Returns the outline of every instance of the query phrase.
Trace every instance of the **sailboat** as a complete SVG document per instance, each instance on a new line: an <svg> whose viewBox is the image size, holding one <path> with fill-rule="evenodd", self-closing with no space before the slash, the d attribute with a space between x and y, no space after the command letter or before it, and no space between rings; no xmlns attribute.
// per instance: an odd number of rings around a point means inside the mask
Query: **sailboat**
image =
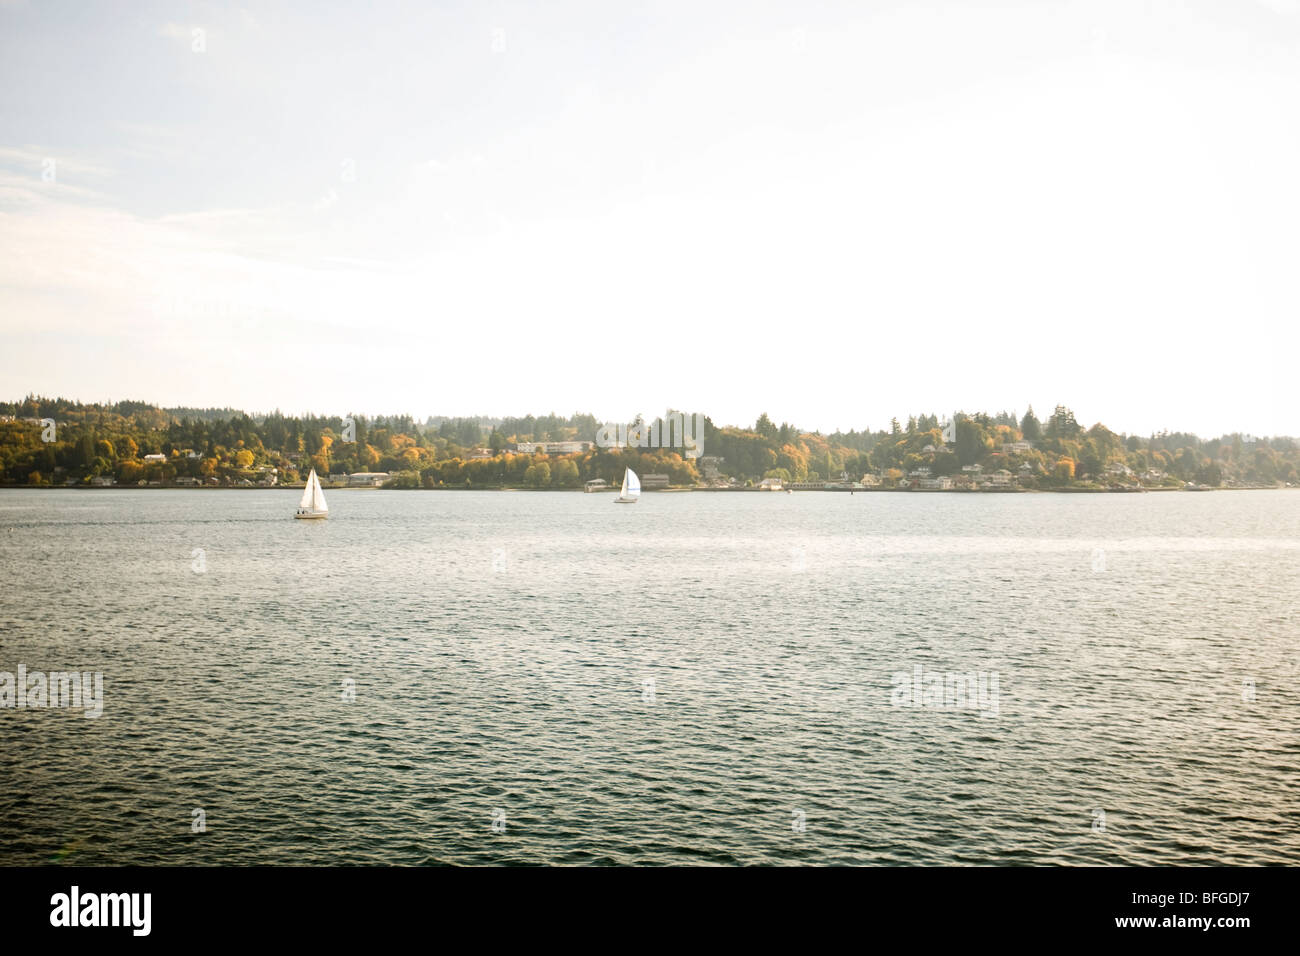
<svg viewBox="0 0 1300 956"><path fill-rule="evenodd" d="M629 467L625 472L620 495L616 500L615 498L616 503L636 503L640 494L640 485L639 478Z"/></svg>
<svg viewBox="0 0 1300 956"><path fill-rule="evenodd" d="M295 518L302 519L328 518L328 509L318 477L313 467L309 475Z"/></svg>

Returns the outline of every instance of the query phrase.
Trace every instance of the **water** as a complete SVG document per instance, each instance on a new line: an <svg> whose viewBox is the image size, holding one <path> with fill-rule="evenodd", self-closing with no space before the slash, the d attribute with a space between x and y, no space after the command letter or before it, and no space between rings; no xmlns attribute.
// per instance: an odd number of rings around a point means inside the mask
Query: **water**
<svg viewBox="0 0 1300 956"><path fill-rule="evenodd" d="M294 522L295 491L0 491L0 669L103 671L105 708L98 720L69 709L0 710L0 863L161 864L671 864L1228 864L1300 862L1300 686L1295 599L1300 583L1300 494L1284 492L1122 495L648 494L635 507L613 506L611 494L351 491L331 493L328 522ZM996 708L895 706L893 674L916 669L997 676ZM206 832L192 833L195 808L204 812Z"/></svg>

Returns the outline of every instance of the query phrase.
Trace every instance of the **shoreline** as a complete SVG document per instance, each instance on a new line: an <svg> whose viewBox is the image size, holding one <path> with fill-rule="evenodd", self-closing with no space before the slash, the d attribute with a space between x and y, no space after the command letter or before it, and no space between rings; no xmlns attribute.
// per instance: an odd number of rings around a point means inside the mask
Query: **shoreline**
<svg viewBox="0 0 1300 956"><path fill-rule="evenodd" d="M763 493L771 495L792 494L858 494L979 495L1035 494L1117 494L1184 493L1249 491L1291 491L1300 489L1285 485L1257 486L1227 486L1192 489L1177 487L1135 488L1017 488L983 489L840 488L832 489L807 489L774 491L755 487L725 488L693 487L672 487L643 492L650 495L692 493ZM303 491L305 484L289 484L270 487L205 486L181 486L169 484L140 487L136 485L107 486L61 485L0 485L0 490L49 491L103 491L122 492L145 491L228 491L241 492L264 491ZM464 492L469 491L492 492L565 493L601 494L614 493L617 489L596 493L586 492L581 488L534 488L522 486L416 488L348 487L348 486L321 486L328 492Z"/></svg>

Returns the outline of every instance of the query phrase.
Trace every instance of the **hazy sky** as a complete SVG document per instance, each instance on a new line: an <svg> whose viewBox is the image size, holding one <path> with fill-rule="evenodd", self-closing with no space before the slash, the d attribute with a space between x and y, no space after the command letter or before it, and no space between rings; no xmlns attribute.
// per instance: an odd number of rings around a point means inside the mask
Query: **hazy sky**
<svg viewBox="0 0 1300 956"><path fill-rule="evenodd" d="M486 414L589 411L604 419L696 407L720 422L751 423L760 411L812 428L884 427L895 414L1073 406L1081 421L1144 434L1162 428L1300 435L1295 371L1300 364L1300 0L768 3L641 2L276 4L0 2L0 398L27 394L337 413Z"/></svg>

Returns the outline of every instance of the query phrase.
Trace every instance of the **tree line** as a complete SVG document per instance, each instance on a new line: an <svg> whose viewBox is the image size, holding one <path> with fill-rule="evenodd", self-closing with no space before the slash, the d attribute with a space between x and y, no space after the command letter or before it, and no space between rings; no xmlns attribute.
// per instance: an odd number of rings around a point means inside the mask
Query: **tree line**
<svg viewBox="0 0 1300 956"><path fill-rule="evenodd" d="M1049 488L1127 484L1300 485L1300 444L1287 437L1259 438L1238 434L1205 440L1187 432L1126 436L1097 423L1086 429L1063 404L1042 422L1031 408L1024 413L957 413L951 422L930 414L891 420L886 428L820 434L760 415L752 426L717 426L705 415L701 459L685 457L682 448L597 448L571 455L516 454L511 447L518 442L593 440L601 423L589 413L504 418L380 416L252 415L232 409L166 409L135 401L99 404L30 396L18 402L0 403L0 485L82 484L110 476L120 484L171 483L183 477L210 484L298 482L313 468L323 477L369 471L390 472L392 487L504 487L575 488L597 477L616 484L627 466L643 474L667 474L672 485L718 482L753 483L765 478L799 481L857 480L872 474L888 485L919 473L935 476L959 475L977 466L984 474L1005 469L1015 474L1022 486Z"/></svg>

